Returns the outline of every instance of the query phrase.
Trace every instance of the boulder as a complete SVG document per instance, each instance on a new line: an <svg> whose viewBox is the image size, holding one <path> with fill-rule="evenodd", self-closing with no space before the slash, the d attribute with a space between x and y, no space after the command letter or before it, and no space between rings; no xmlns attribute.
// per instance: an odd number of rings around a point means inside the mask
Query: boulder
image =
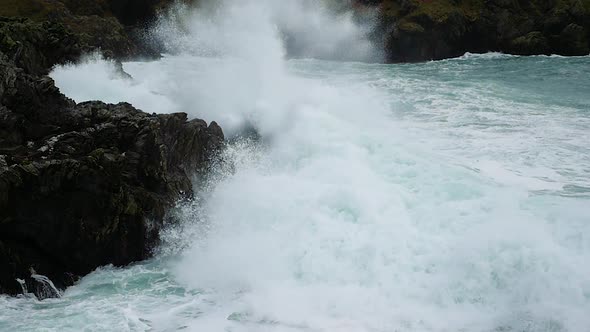
<svg viewBox="0 0 590 332"><path fill-rule="evenodd" d="M570 23L572 24L567 25L560 34L557 44L558 54L564 55L577 56L590 55L590 46L588 40L586 29L583 27L574 23Z"/></svg>
<svg viewBox="0 0 590 332"><path fill-rule="evenodd" d="M510 47L510 53L521 55L549 54L549 45L547 39L540 31L534 31L522 36L514 39Z"/></svg>

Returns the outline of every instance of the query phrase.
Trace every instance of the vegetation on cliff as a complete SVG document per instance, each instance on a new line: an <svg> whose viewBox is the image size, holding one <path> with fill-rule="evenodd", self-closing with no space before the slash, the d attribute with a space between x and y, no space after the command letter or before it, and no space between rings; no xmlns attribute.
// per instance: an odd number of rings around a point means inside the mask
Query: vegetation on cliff
<svg viewBox="0 0 590 332"><path fill-rule="evenodd" d="M173 0L24 0L5 0L0 3L0 17L25 18L40 23L50 22L63 25L65 29L77 38L80 48L86 51L93 49L100 49L105 56L116 58L125 58L137 56L156 56L157 52L153 49L153 45L146 45L143 39L142 27L154 19L158 10Z"/></svg>
<svg viewBox="0 0 590 332"><path fill-rule="evenodd" d="M510 0L365 0L360 3L378 6L381 17L378 36L387 53L387 61L395 62L431 60L458 56L468 52L479 52L498 51L513 54L528 55L539 54L588 55L590 51L590 0L531 0L524 1Z"/></svg>

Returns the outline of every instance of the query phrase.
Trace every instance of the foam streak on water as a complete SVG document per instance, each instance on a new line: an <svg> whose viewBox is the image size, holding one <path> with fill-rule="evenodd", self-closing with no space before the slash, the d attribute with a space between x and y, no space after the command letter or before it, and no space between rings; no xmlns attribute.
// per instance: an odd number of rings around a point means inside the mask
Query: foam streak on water
<svg viewBox="0 0 590 332"><path fill-rule="evenodd" d="M51 74L64 92L80 101L86 99L127 100L149 112L185 111L195 117L219 120L229 135L237 133L245 122L255 126L262 136L260 142L236 141L224 151L232 167L221 168L196 202L178 207L184 224L166 231L166 249L154 260L122 269L103 267L65 292L63 298L39 303L26 299L0 299L0 330L45 330L167 331L587 331L589 326L590 290L590 155L590 58L514 57L499 55L467 55L458 59L411 65L377 65L309 60L286 61L272 6L264 6L265 2L246 1L228 9L237 15L211 27L201 21L194 24L214 35L243 37L243 31L257 32L244 44L216 45L214 58L182 53L154 62L133 62L123 65L134 80L105 76L113 64L94 58L79 66L58 68Z"/></svg>

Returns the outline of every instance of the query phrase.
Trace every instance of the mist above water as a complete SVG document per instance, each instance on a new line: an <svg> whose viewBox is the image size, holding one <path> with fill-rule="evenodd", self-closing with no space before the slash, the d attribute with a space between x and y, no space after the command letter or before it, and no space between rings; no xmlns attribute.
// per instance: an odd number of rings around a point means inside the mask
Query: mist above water
<svg viewBox="0 0 590 332"><path fill-rule="evenodd" d="M346 6L331 7L320 1L224 0L200 2L197 8L179 2L163 13L151 31L151 40L162 44L169 55L161 59L163 63L178 62L159 68L159 71L141 70L150 64L135 62L126 65L134 79L118 75L115 64L101 59L98 55L87 57L80 64L55 67L52 75L66 94L77 101L93 98L109 102L127 101L144 111L161 113L186 112L195 117L218 121L230 136L252 126L259 130L278 130L288 122L296 107L319 92L304 86L310 83L285 71L288 45L297 45L297 55L334 59L368 60L378 54L366 37L366 29L353 21L352 12L346 10ZM102 78L91 82L79 77L95 77ZM202 65L209 61L216 65Z"/></svg>
<svg viewBox="0 0 590 332"><path fill-rule="evenodd" d="M211 56L217 55L242 57L258 63L281 57L311 58L333 60L364 61L380 61L380 53L369 40L368 36L375 23L376 16L368 11L362 13L362 18L355 19L360 13L353 12L352 7L348 1L324 1L302 0L289 1L267 0L247 0L241 1L224 0L220 1L201 1L197 7L178 3L163 14L154 28L152 36L170 53L189 53L194 55Z"/></svg>

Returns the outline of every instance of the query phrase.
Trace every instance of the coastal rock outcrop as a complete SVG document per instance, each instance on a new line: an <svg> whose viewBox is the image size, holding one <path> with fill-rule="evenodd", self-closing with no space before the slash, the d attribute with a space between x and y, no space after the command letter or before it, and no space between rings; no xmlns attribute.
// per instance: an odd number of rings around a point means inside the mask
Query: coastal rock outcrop
<svg viewBox="0 0 590 332"><path fill-rule="evenodd" d="M387 62L407 62L435 60L459 56L467 52L478 53L494 51L522 55L550 54L569 55L590 55L590 0L511 1L461 0L357 0L360 5L378 8L380 20L374 36L375 42L383 46Z"/></svg>
<svg viewBox="0 0 590 332"><path fill-rule="evenodd" d="M126 103L114 105L96 101L77 104L60 93L51 78L43 75L55 64L73 60L83 50L77 38L56 22L36 23L18 19L0 21L0 264L0 293L19 294L22 286L16 281L20 278L31 292L37 290L39 275L47 276L59 288L63 288L98 267L106 264L123 265L149 257L151 248L158 243L158 233L164 222L166 211L180 199L192 197L192 176L207 169L224 139L222 129L214 122L208 124L202 120L188 120L186 114L147 114ZM37 291L39 298L47 296Z"/></svg>
<svg viewBox="0 0 590 332"><path fill-rule="evenodd" d="M53 65L74 61L80 56L83 51L90 51L91 48L83 46L78 37L69 31L61 24L49 21L37 22L24 18L4 18L0 17L0 51L4 53L15 65L26 73L36 75L47 74Z"/></svg>
<svg viewBox="0 0 590 332"><path fill-rule="evenodd" d="M24 40L37 43L34 22L54 28L59 25L62 29L66 29L75 40L78 48L84 51L93 50L100 50L105 56L120 59L140 56L149 57L158 57L156 46L145 43L143 31L155 18L159 11L174 0L25 0L5 0L0 2L0 17L4 17L21 20L24 25L11 32L20 34L16 40ZM38 51L44 53L42 40Z"/></svg>

